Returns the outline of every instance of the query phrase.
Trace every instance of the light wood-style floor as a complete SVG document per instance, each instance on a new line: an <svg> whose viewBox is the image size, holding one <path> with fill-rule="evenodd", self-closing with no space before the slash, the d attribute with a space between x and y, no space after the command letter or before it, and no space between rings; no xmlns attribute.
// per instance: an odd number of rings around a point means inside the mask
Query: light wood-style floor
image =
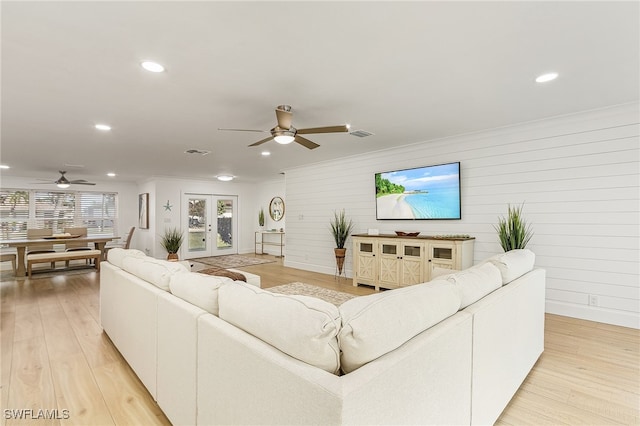
<svg viewBox="0 0 640 426"><path fill-rule="evenodd" d="M101 329L99 321L99 275L89 270L81 274L60 274L50 278L36 275L30 280L4 281L0 285L1 308L1 425L26 424L49 425L67 424L80 425L165 425L169 422ZM553 315L546 315L545 352L498 421L498 425L581 425L640 424L640 331ZM266 287L298 281L361 295L372 293L372 289L352 286L349 280L338 281L332 276L287 268L279 261L240 269L261 275L262 286ZM64 417L68 410L68 419L20 421L8 418L6 409L32 409L35 417L38 409L57 410L58 417Z"/></svg>

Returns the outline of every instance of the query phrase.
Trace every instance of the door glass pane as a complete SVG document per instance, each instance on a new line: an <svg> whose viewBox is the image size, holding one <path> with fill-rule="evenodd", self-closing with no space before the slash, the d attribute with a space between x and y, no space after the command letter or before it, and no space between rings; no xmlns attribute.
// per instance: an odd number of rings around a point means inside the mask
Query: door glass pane
<svg viewBox="0 0 640 426"><path fill-rule="evenodd" d="M233 229L233 200L229 199L217 199L217 249L224 249L232 247Z"/></svg>
<svg viewBox="0 0 640 426"><path fill-rule="evenodd" d="M188 231L188 251L202 251L206 250L206 199L190 199L188 201Z"/></svg>

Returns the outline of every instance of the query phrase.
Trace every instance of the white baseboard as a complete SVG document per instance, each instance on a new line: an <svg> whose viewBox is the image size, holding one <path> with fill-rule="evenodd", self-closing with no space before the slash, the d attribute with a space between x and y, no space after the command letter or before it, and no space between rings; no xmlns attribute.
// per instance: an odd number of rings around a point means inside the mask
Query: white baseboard
<svg viewBox="0 0 640 426"><path fill-rule="evenodd" d="M548 313L588 320L609 324L633 328L640 329L640 315L636 313L615 311L604 308L589 306L579 305L563 302L546 300L546 312Z"/></svg>
<svg viewBox="0 0 640 426"><path fill-rule="evenodd" d="M316 272L331 275L335 275L336 271L335 267L325 267L317 265L299 262L288 261L285 256L284 266L303 270L308 271ZM352 278L351 270L345 268L341 277Z"/></svg>

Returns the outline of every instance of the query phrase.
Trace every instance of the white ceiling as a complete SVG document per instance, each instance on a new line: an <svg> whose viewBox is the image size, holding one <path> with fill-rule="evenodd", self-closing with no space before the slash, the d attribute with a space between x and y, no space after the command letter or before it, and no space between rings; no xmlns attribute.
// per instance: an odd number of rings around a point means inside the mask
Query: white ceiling
<svg viewBox="0 0 640 426"><path fill-rule="evenodd" d="M277 178L280 172L292 167L406 144L639 100L639 2L99 2L52 2L2 2L2 131L0 162L12 167L4 175L57 179L57 170L67 169L69 179L106 180L105 173L115 171L119 181L135 181L151 176L174 176L210 179L225 172L236 176L238 182L256 182ZM269 130L276 122L274 108L281 103L293 106L293 125L299 128L351 123L352 130L363 129L376 134L363 139L347 134L307 135L322 146L312 151L297 144L283 146L271 141L259 147L246 147L266 134L217 131L221 127ZM165 64L167 72L152 75L138 65L146 58ZM535 84L534 77L551 69L560 73L559 79L545 85ZM205 157L183 154L189 148L213 151ZM93 129L95 123L109 123L114 129L107 134ZM264 159L261 150L269 149L273 155Z"/></svg>

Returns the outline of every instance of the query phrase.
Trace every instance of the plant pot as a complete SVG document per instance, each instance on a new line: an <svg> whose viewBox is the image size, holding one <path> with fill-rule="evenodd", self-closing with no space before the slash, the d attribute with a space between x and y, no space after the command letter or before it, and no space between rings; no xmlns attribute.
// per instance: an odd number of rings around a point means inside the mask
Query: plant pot
<svg viewBox="0 0 640 426"><path fill-rule="evenodd" d="M334 248L335 257L338 270L338 275L341 275L343 270L344 263L346 252L346 248Z"/></svg>
<svg viewBox="0 0 640 426"><path fill-rule="evenodd" d="M167 260L170 261L178 261L179 259L179 257L177 253L169 253L167 257Z"/></svg>

